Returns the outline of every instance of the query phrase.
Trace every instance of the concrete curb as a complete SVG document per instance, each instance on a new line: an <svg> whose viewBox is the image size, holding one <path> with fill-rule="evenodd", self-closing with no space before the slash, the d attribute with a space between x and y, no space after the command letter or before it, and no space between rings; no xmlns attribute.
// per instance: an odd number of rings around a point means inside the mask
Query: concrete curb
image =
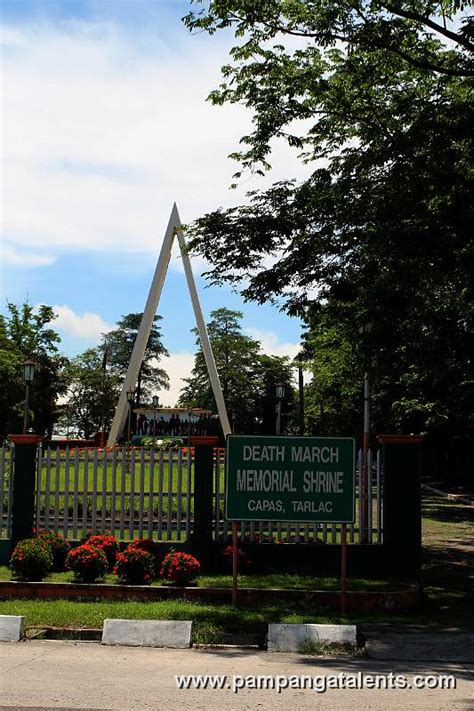
<svg viewBox="0 0 474 711"><path fill-rule="evenodd" d="M316 647L321 644L356 645L357 630L355 625L307 624L269 624L268 629L268 651L275 652L296 652L303 651L307 648L312 646Z"/></svg>
<svg viewBox="0 0 474 711"><path fill-rule="evenodd" d="M6 615L0 615L0 641L7 642L17 642L23 639L25 635L25 620L24 616Z"/></svg>
<svg viewBox="0 0 474 711"><path fill-rule="evenodd" d="M189 648L191 644L191 635L192 621L137 620L117 619L105 619L102 634L102 644L109 645L179 648Z"/></svg>

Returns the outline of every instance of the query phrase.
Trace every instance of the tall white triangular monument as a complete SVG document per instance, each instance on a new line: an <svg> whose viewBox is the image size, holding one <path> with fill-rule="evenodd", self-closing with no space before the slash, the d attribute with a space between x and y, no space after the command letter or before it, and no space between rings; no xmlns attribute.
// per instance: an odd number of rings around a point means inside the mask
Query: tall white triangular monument
<svg viewBox="0 0 474 711"><path fill-rule="evenodd" d="M177 237L197 326L222 429L225 436L231 432L230 426L221 386L211 346L205 325L182 227L176 203L174 203L159 256L152 283L126 375L116 409L107 443L108 448L114 446L123 430L128 411L127 392L130 388L134 389L137 383L139 372L161 295L170 259L175 236Z"/></svg>

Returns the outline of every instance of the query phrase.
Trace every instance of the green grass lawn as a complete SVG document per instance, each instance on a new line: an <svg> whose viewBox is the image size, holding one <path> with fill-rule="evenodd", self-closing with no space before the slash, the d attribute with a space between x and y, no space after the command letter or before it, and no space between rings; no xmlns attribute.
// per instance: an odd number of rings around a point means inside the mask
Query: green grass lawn
<svg viewBox="0 0 474 711"><path fill-rule="evenodd" d="M319 577L308 575L274 573L268 574L239 575L239 587L278 589L327 590L339 590L341 581L336 577ZM349 578L348 583L348 589L353 591L368 590L374 591L381 590L398 590L406 588L407 584L402 582L359 578ZM198 587L232 588L232 576L228 574L208 574L198 577L197 582ZM49 582L65 583L74 581L73 572L52 573L45 580ZM0 581L9 581L14 579L10 570L7 566L0 566ZM108 574L101 582L107 584L117 584L117 577L112 574ZM159 586L164 582L160 579L152 582L152 586Z"/></svg>
<svg viewBox="0 0 474 711"><path fill-rule="evenodd" d="M326 613L322 610L309 613L298 606L281 605L264 603L255 608L234 608L230 605L198 603L180 600L170 600L155 602L112 601L102 602L79 602L67 600L14 600L1 603L0 610L1 614L26 615L28 628L56 626L62 627L101 628L105 618L138 619L184 619L193 621L193 642L211 643L220 641L222 633L259 634L263 640L268 622L332 622L335 616Z"/></svg>
<svg viewBox="0 0 474 711"><path fill-rule="evenodd" d="M97 602L83 602L67 600L6 600L0 603L0 614L20 614L26 616L28 627L49 626L100 627L106 617L165 619L190 619L194 621L194 642L217 642L223 632L257 633L263 635L268 622L353 622L387 622L395 624L415 624L428 625L434 628L445 625L474 630L474 556L472 542L474 538L474 515L471 507L430 496L423 500L423 554L422 579L425 597L421 607L408 613L383 613L342 617L337 612L314 606L308 607L306 600L299 603L269 603L264 601L256 607L235 609L228 605L172 600L153 602L117 601ZM269 575L247 575L239 577L240 586L335 590L338 586L338 579L276 573ZM348 587L353 590L396 589L405 585L401 582L351 579ZM230 576L206 575L199 579L199 585L230 587ZM50 580L71 580L71 573L54 574ZM0 567L0 579L9 579L10 571L5 567ZM115 582L115 576L108 576L107 582Z"/></svg>
<svg viewBox="0 0 474 711"><path fill-rule="evenodd" d="M426 608L431 610L440 624L448 624L474 629L474 508L433 495L424 495L423 500L423 508L422 531L423 535L422 572L423 585L426 596Z"/></svg>

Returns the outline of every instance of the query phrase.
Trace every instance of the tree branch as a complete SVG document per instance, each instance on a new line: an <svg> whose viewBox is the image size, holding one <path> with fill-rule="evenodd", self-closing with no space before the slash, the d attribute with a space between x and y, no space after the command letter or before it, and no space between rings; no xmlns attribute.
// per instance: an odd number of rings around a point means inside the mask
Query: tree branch
<svg viewBox="0 0 474 711"><path fill-rule="evenodd" d="M436 32L442 35L456 43L462 46L470 52L474 52L474 45L467 39L456 33L449 30L445 27L422 15L413 11L405 10L399 6L395 6L390 4L381 2L380 5L393 14L404 18L413 20L433 29Z"/></svg>

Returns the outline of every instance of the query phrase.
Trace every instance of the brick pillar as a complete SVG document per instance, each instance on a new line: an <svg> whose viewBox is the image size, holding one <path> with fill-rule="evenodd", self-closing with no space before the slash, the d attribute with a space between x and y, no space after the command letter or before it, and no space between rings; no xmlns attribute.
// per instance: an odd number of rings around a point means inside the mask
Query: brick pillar
<svg viewBox="0 0 474 711"><path fill-rule="evenodd" d="M382 448L384 475L383 526L383 542L385 550L386 572L389 576L415 580L420 580L421 564L421 487L420 483L421 465L421 437L410 435L379 435L377 439Z"/></svg>
<svg viewBox="0 0 474 711"><path fill-rule="evenodd" d="M42 437L35 435L17 435L13 434L8 437L14 444L13 500L12 505L12 550L18 541L32 536L35 515L36 455L38 444L42 441Z"/></svg>

